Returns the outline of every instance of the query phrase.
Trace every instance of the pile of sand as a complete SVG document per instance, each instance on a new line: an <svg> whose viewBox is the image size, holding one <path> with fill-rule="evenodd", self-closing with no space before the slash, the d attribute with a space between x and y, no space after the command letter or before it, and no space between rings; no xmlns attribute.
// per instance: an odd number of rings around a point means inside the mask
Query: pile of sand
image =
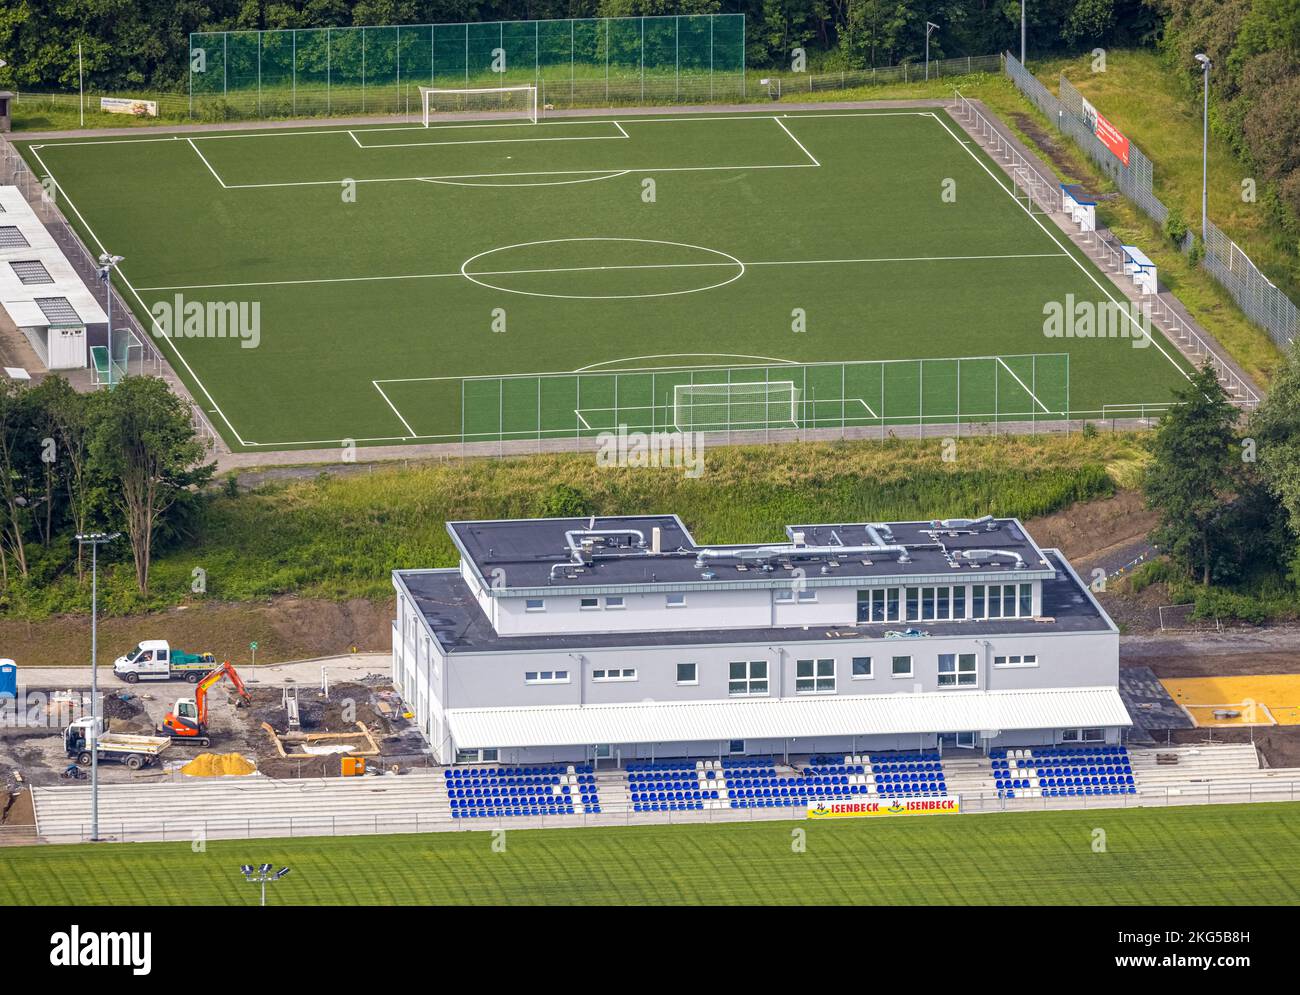
<svg viewBox="0 0 1300 995"><path fill-rule="evenodd" d="M181 769L184 774L193 776L208 777L231 775L247 775L256 771L255 765L238 753L224 754L203 753L196 757Z"/></svg>

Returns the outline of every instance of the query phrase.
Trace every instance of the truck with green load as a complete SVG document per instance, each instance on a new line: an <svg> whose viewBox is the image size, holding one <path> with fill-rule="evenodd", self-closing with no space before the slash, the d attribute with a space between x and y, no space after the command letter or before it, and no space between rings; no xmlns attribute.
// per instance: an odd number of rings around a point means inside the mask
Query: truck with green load
<svg viewBox="0 0 1300 995"><path fill-rule="evenodd" d="M216 666L215 657L211 652L193 653L171 648L166 640L145 640L129 653L118 658L114 663L114 674L127 683L133 684L141 680L166 680L182 678L191 683L196 683Z"/></svg>

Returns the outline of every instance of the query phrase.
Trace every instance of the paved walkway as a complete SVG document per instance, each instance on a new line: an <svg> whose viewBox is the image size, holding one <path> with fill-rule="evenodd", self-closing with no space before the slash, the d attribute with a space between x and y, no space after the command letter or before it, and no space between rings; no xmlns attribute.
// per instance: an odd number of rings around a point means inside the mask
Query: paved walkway
<svg viewBox="0 0 1300 995"><path fill-rule="evenodd" d="M391 655L387 653L360 653L309 660L252 667L240 664L239 671L246 683L279 686L291 684L319 685L323 667L332 682L354 680L372 673L389 675L391 671ZM27 688L89 688L91 684L90 666L76 667L20 667L19 676ZM125 682L113 675L111 666L100 665L98 677L99 688L106 690L129 686Z"/></svg>

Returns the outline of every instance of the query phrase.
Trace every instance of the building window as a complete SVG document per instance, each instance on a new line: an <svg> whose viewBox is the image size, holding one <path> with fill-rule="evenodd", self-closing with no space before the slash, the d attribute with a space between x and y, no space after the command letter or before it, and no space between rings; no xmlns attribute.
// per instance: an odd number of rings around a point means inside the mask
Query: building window
<svg viewBox="0 0 1300 995"><path fill-rule="evenodd" d="M891 662L891 673L894 678L910 678L912 675L912 656L893 656Z"/></svg>
<svg viewBox="0 0 1300 995"><path fill-rule="evenodd" d="M1036 654L1019 654L1017 655L996 655L992 664L996 668L1038 667L1038 662Z"/></svg>
<svg viewBox="0 0 1300 995"><path fill-rule="evenodd" d="M596 669L592 671L592 680L601 682L622 681L636 681L638 672L633 668Z"/></svg>
<svg viewBox="0 0 1300 995"><path fill-rule="evenodd" d="M745 740L741 739L742 740L730 740L728 746L728 753L734 755L746 753Z"/></svg>
<svg viewBox="0 0 1300 995"><path fill-rule="evenodd" d="M587 611L599 609L599 599L595 597L584 597L580 599L580 610Z"/></svg>
<svg viewBox="0 0 1300 995"><path fill-rule="evenodd" d="M950 605L951 589L948 587L941 587L937 589L937 619L948 619L951 617L950 610Z"/></svg>
<svg viewBox="0 0 1300 995"><path fill-rule="evenodd" d="M952 589L952 618L957 619L962 619L966 618L966 590L964 586L958 586Z"/></svg>
<svg viewBox="0 0 1300 995"><path fill-rule="evenodd" d="M887 590L887 598L888 610L887 621L900 621L900 596L898 588L891 588Z"/></svg>
<svg viewBox="0 0 1300 995"><path fill-rule="evenodd" d="M623 609L625 604L623 596L611 596L605 598L605 608L608 610L619 610Z"/></svg>
<svg viewBox="0 0 1300 995"><path fill-rule="evenodd" d="M1101 743L1105 741L1105 730L1100 728L1068 729L1062 730L1061 739L1063 743Z"/></svg>
<svg viewBox="0 0 1300 995"><path fill-rule="evenodd" d="M685 607L686 603L685 594L670 594L666 595L666 607L670 608Z"/></svg>
<svg viewBox="0 0 1300 995"><path fill-rule="evenodd" d="M984 585L972 585L972 611L970 617L976 619L982 619L986 617L986 610L985 593L986 589Z"/></svg>
<svg viewBox="0 0 1300 995"><path fill-rule="evenodd" d="M1026 583L1019 584L1019 615L1022 617L1030 617L1033 615L1032 604L1032 584Z"/></svg>
<svg viewBox="0 0 1300 995"><path fill-rule="evenodd" d="M777 590L775 600L779 603L790 603L794 601L794 590L788 587L782 587Z"/></svg>
<svg viewBox="0 0 1300 995"><path fill-rule="evenodd" d="M939 736L939 742L942 747L958 747L966 749L973 749L976 745L976 734L973 732L958 732L956 733L941 733Z"/></svg>
<svg viewBox="0 0 1300 995"><path fill-rule="evenodd" d="M854 657L852 660L852 679L869 679L873 677L872 664L872 657Z"/></svg>
<svg viewBox="0 0 1300 995"><path fill-rule="evenodd" d="M812 590L800 589L797 594L797 601L806 603L811 602L816 602L817 598L816 591Z"/></svg>
<svg viewBox="0 0 1300 995"><path fill-rule="evenodd" d="M858 605L857 618L858 622L881 622L891 620L898 621L898 589L873 589L858 592Z"/></svg>
<svg viewBox="0 0 1300 995"><path fill-rule="evenodd" d="M678 663L676 666L676 683L680 685L698 685L698 665L695 663Z"/></svg>
<svg viewBox="0 0 1300 995"><path fill-rule="evenodd" d="M926 587L922 589L922 611L921 618L928 621L936 619L936 589L932 587Z"/></svg>
<svg viewBox="0 0 1300 995"><path fill-rule="evenodd" d="M796 660L796 693L834 693L836 689L835 666L835 659L819 659L815 660Z"/></svg>
<svg viewBox="0 0 1300 995"><path fill-rule="evenodd" d="M872 621L873 602L872 600L875 592L859 590L857 593L857 622L862 623Z"/></svg>
<svg viewBox="0 0 1300 995"><path fill-rule="evenodd" d="M939 654L938 687L973 687L977 685L977 656L973 654Z"/></svg>
<svg viewBox="0 0 1300 995"><path fill-rule="evenodd" d="M906 590L906 620L911 621L919 620L920 604L919 598L921 590L917 587L908 587Z"/></svg>
<svg viewBox="0 0 1300 995"><path fill-rule="evenodd" d="M730 662L729 667L729 695L737 696L746 695L765 695L769 693L768 669L767 660Z"/></svg>
<svg viewBox="0 0 1300 995"><path fill-rule="evenodd" d="M499 751L493 747L489 749L460 749L456 751L455 763L498 763Z"/></svg>
<svg viewBox="0 0 1300 995"><path fill-rule="evenodd" d="M549 684L568 683L570 678L568 670L544 670L525 672L525 684Z"/></svg>
<svg viewBox="0 0 1300 995"><path fill-rule="evenodd" d="M526 599L525 604L525 608L526 612L545 612L545 604L544 599L536 598L534 599Z"/></svg>

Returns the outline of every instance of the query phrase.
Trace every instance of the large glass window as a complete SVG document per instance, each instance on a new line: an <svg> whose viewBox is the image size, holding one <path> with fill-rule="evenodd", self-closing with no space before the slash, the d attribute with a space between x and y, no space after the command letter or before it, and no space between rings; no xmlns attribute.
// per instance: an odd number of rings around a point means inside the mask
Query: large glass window
<svg viewBox="0 0 1300 995"><path fill-rule="evenodd" d="M967 618L965 609L966 595L966 591L964 586L956 586L952 592L952 618L957 619Z"/></svg>
<svg viewBox="0 0 1300 995"><path fill-rule="evenodd" d="M972 585L972 612L971 617L977 619L981 619L986 617L985 585Z"/></svg>
<svg viewBox="0 0 1300 995"><path fill-rule="evenodd" d="M889 588L887 591L887 604L888 608L887 621L900 621L900 590L897 588Z"/></svg>
<svg viewBox="0 0 1300 995"><path fill-rule="evenodd" d="M834 659L796 660L796 693L832 693L836 690L835 663Z"/></svg>
<svg viewBox="0 0 1300 995"><path fill-rule="evenodd" d="M729 663L729 686L728 690L730 695L765 695L769 693L768 670L767 661L738 661Z"/></svg>
<svg viewBox="0 0 1300 995"><path fill-rule="evenodd" d="M939 687L973 687L977 685L977 656L973 654L939 654L938 683Z"/></svg>
<svg viewBox="0 0 1300 995"><path fill-rule="evenodd" d="M1032 602L1032 584L1026 583L1019 584L1019 615L1022 617L1029 617L1033 615Z"/></svg>
<svg viewBox="0 0 1300 995"><path fill-rule="evenodd" d="M906 620L910 621L919 620L920 604L920 589L917 587L908 587L906 590Z"/></svg>

